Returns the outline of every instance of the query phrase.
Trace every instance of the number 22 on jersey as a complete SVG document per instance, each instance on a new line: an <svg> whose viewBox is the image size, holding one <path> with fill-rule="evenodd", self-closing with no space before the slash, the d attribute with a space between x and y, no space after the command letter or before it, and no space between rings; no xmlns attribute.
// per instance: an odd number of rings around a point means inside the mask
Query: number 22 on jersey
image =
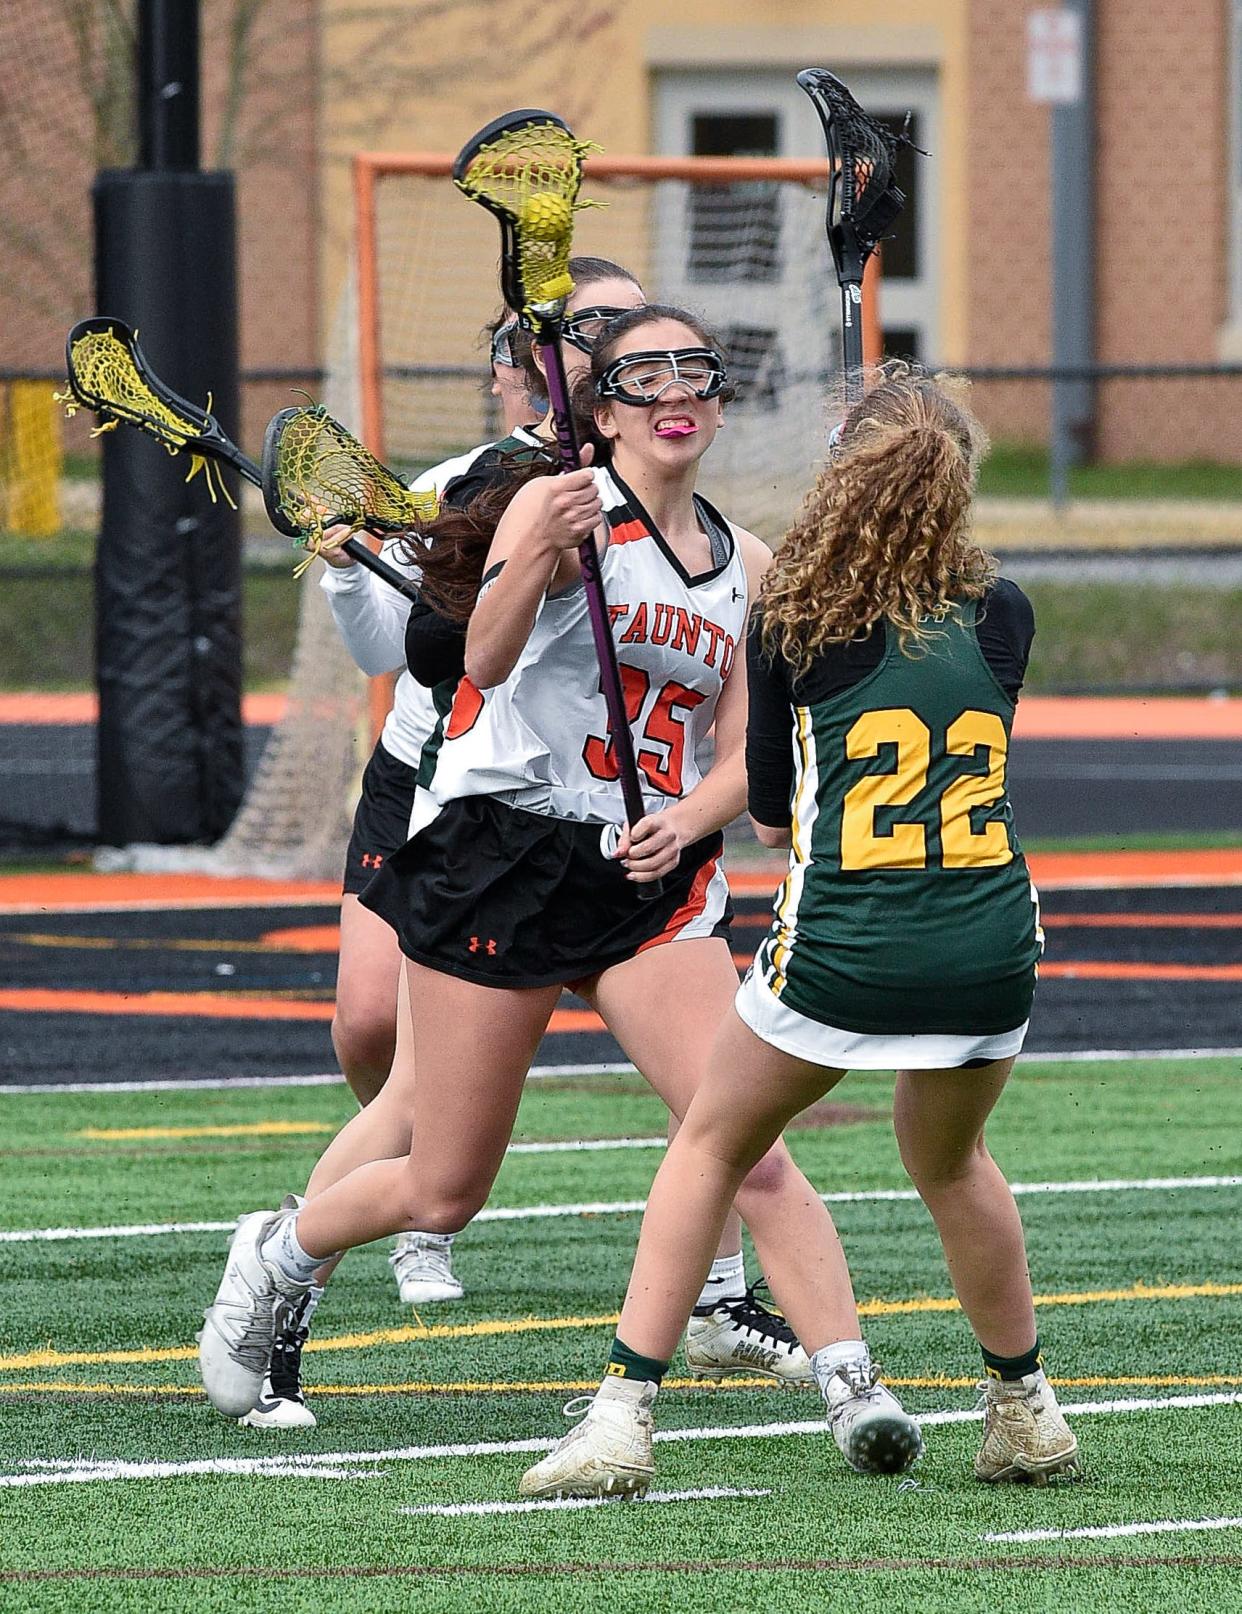
<svg viewBox="0 0 1242 1614"><path fill-rule="evenodd" d="M926 787L931 766L932 730L908 707L863 712L845 736L846 755L853 761L878 757L882 745L894 747L896 760L891 772L865 774L845 794L842 808L840 861L843 870L927 868L926 829L922 822L894 822L888 834L876 834L876 810L909 807ZM971 818L974 810L993 806L1003 798L1008 739L1001 718L994 713L968 709L948 725L944 738L945 755L973 758L981 747L987 751L987 772L957 775L942 791L939 802L941 866L946 869L972 869L1005 865L1013 856L1004 822L992 818L976 832Z"/></svg>

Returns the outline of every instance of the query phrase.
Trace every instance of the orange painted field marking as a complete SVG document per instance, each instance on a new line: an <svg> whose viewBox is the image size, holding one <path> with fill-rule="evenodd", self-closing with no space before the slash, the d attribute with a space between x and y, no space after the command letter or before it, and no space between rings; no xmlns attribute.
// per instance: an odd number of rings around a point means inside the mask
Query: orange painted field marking
<svg viewBox="0 0 1242 1614"><path fill-rule="evenodd" d="M1076 853L1033 853L1028 859L1033 879L1040 889L1157 887L1168 886L1206 886L1242 884L1242 848L1176 850L1172 851L1119 851Z"/></svg>
<svg viewBox="0 0 1242 1614"><path fill-rule="evenodd" d="M1107 851L1027 854L1034 883L1042 890L1097 888L1103 889L1242 884L1242 847L1235 848L1158 851ZM729 885L736 894L772 896L785 873L786 863L783 857L769 869L728 870Z"/></svg>
<svg viewBox="0 0 1242 1614"><path fill-rule="evenodd" d="M28 691L0 693L0 724L41 726L48 725L92 725L98 721L98 698L94 691L59 692ZM287 697L281 692L254 692L242 696L242 716L247 724L270 725L279 721L286 711Z"/></svg>
<svg viewBox="0 0 1242 1614"><path fill-rule="evenodd" d="M30 988L0 990L0 1010L24 1012L75 1013L138 1016L165 1016L221 1019L331 1021L335 1009L332 1002L265 997L257 998L234 997L224 994L169 992L131 993Z"/></svg>
<svg viewBox="0 0 1242 1614"><path fill-rule="evenodd" d="M1062 739L1242 739L1242 698L1211 699L1191 697L1069 697L1025 696L1019 704L1014 731L1019 738ZM97 721L98 701L93 691L67 692L28 691L0 694L0 724L51 725L89 725ZM247 723L265 725L279 721L286 708L286 696L279 692L262 692L243 695L243 716Z"/></svg>
<svg viewBox="0 0 1242 1614"><path fill-rule="evenodd" d="M338 925L292 927L262 933L258 942L264 947L276 951L315 953L339 952L340 929Z"/></svg>
<svg viewBox="0 0 1242 1614"><path fill-rule="evenodd" d="M166 874L59 872L0 876L0 912L14 914L82 911L111 912L198 908L336 905L340 898L340 885L334 881L280 881L186 873Z"/></svg>
<svg viewBox="0 0 1242 1614"><path fill-rule="evenodd" d="M191 874L161 874L60 872L0 876L0 913L97 912L200 908L337 905L341 892L336 881L283 881ZM1028 858L1036 884L1045 889L1231 885L1242 884L1242 847L1172 851L1123 851L1033 854ZM769 868L731 871L731 887L739 894L771 896L782 878L785 864L782 858Z"/></svg>
<svg viewBox="0 0 1242 1614"><path fill-rule="evenodd" d="M158 992L129 994L118 992L24 988L0 990L0 1011L43 1013L71 1013L136 1016L167 1016L217 1019L331 1021L335 1009L331 1001L267 997L242 997L225 994ZM1046 978L1242 981L1242 964L1199 965L1081 960L1043 962L1040 974ZM547 1028L552 1032L597 1032L605 1029L602 1019L589 1009L556 1009ZM734 962L743 967L751 962L747 955L734 955Z"/></svg>
<svg viewBox="0 0 1242 1614"><path fill-rule="evenodd" d="M1142 739L1194 740L1199 739L1242 740L1242 699L1228 698L1218 700L1189 697L1027 697L1019 701L1014 723L1014 739L1108 739L1119 740Z"/></svg>
<svg viewBox="0 0 1242 1614"><path fill-rule="evenodd" d="M288 998L232 996L228 994L159 992L141 993L23 988L0 990L0 1011L209 1018L207 1019L331 1021L335 1008L331 1001ZM582 1009L557 1009L552 1015L549 1030L554 1032L603 1030L603 1022L593 1011Z"/></svg>
<svg viewBox="0 0 1242 1614"><path fill-rule="evenodd" d="M1189 965L1166 963L1144 963L1105 961L1080 961L1076 962L1046 962L1039 965L1040 976L1048 978L1171 980L1242 981L1242 964L1214 965Z"/></svg>

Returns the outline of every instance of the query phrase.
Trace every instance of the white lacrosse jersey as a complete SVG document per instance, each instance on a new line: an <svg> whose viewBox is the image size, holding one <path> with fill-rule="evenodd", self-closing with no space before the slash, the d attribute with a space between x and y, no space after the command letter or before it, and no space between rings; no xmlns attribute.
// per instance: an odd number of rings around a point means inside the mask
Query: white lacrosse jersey
<svg viewBox="0 0 1242 1614"><path fill-rule="evenodd" d="M430 690L419 684L406 669L404 640L410 601L382 579L360 565L345 569L325 565L320 581L346 647L363 672L372 677L399 670L392 704L379 740L387 752L412 768L418 768L422 749L440 719ZM499 443L486 443L423 472L409 484L416 492L431 491L441 497L452 482L468 473L480 458L495 448L539 447L542 440L521 427ZM398 539L387 541L380 550L381 558L415 582L420 571L407 557Z"/></svg>
<svg viewBox="0 0 1242 1614"><path fill-rule="evenodd" d="M701 779L696 754L714 719L720 692L744 645L749 602L745 566L729 523L696 495L700 521L712 542L713 564L698 576L690 576L631 491L605 466L595 469L608 537L601 568L646 811L653 814L690 792ZM620 823L624 814L584 589L580 581L560 593L545 595L520 658L506 681L481 693L466 677L460 682L431 773L424 765L410 832L415 833L448 801L477 793L492 795L514 806L568 820ZM737 675L745 677L744 653Z"/></svg>

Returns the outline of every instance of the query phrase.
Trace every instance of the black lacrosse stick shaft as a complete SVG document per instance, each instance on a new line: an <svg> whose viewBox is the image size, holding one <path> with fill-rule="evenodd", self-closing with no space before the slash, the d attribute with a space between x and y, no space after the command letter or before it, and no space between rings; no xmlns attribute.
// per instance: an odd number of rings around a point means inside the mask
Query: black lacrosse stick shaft
<svg viewBox="0 0 1242 1614"><path fill-rule="evenodd" d="M578 552L596 652L601 674L601 687L607 710L627 822L632 827L647 813L639 783L631 730L625 708L614 639L604 591L596 541L593 533L579 547ZM580 468L580 451L569 399L569 392L560 339L560 319L539 322L535 335L545 362L547 384L562 471L571 471Z"/></svg>

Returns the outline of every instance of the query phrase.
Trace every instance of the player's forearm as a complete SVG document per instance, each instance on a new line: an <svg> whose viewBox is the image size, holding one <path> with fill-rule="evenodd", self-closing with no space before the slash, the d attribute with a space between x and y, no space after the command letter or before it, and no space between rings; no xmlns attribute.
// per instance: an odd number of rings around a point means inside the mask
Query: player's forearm
<svg viewBox="0 0 1242 1614"><path fill-rule="evenodd" d="M676 814L680 838L686 844L723 829L746 808L746 782L744 756L740 749L723 757L718 756L711 769L698 785L679 802L667 810Z"/></svg>

